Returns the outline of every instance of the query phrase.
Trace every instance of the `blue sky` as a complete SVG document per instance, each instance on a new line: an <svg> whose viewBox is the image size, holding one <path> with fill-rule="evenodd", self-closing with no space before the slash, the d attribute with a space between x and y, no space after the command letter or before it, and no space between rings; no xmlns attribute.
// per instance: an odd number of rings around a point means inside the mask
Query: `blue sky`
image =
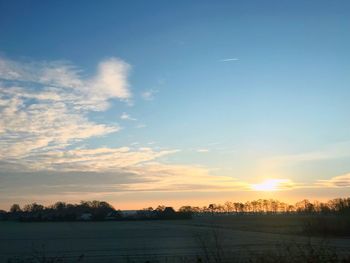
<svg viewBox="0 0 350 263"><path fill-rule="evenodd" d="M164 202L177 205L184 197L194 203L206 203L208 199L221 200L252 197L250 186L268 180L280 180L279 191L263 192L253 191L256 197L268 196L293 200L301 197L314 198L329 198L346 194L350 185L350 134L349 87L350 5L348 1L190 1L106 1L102 4L94 1L25 1L0 1L0 76L2 125L0 131L1 145L4 151L1 155L0 193L5 207L12 202L28 200L41 201L35 193L35 187L46 193L48 201L63 196L68 200L79 200L83 198L99 198L114 202L118 206L133 207ZM42 184L24 189L28 183L37 172ZM86 173L92 173L104 183L97 190L92 187L96 180ZM55 175L66 179L58 183L51 177ZM65 191L67 185L75 185L71 191ZM28 152L23 153L23 141ZM22 131L18 127L28 128Z"/></svg>

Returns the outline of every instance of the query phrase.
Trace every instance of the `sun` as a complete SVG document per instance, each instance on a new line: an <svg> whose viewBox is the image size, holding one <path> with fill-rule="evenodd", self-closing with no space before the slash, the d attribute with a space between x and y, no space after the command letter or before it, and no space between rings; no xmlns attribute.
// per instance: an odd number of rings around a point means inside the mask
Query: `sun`
<svg viewBox="0 0 350 263"><path fill-rule="evenodd" d="M254 184L251 186L253 190L260 191L270 191L268 192L280 190L284 185L288 184L289 180L287 179L269 179L259 184Z"/></svg>

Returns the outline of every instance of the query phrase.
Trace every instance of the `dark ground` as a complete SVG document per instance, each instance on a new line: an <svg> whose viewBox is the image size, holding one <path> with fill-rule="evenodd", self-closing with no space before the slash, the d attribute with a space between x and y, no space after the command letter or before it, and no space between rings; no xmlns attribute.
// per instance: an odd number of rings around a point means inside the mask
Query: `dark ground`
<svg viewBox="0 0 350 263"><path fill-rule="evenodd" d="M236 216L198 217L191 220L155 221L104 222L48 222L36 223L0 222L0 262L7 262L7 259L17 257L24 258L33 254L51 256L55 256L76 262L79 257L83 258L83 262L107 262L134 261L156 258L161 261L172 262L184 262L186 258L194 258L198 255L203 255L204 246L211 251L219 251L245 257L253 253L258 253L275 249L276 244L287 243L299 244L309 242L316 245L325 240L321 237L314 237L310 238L301 234L303 218L299 216L275 216ZM335 247L341 254L350 251L350 237L327 237L327 246Z"/></svg>

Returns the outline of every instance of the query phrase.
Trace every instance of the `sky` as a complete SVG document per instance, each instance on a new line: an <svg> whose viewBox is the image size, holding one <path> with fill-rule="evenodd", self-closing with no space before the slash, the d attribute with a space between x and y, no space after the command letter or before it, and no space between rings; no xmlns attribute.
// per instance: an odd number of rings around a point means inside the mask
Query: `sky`
<svg viewBox="0 0 350 263"><path fill-rule="evenodd" d="M260 198L276 198L290 203L304 198L323 200L350 195L350 51L350 1L250 1L102 1L8 1L0 0L0 209L8 209L11 204L35 202L50 204L56 201L104 200L121 209L134 209L162 204L178 207L182 205L205 205L230 201L243 201Z"/></svg>

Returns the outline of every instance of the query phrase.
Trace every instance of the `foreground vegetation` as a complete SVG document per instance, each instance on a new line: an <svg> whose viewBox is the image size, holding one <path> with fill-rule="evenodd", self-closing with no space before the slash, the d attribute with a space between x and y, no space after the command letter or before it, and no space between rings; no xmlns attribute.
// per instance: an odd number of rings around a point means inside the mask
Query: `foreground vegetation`
<svg viewBox="0 0 350 263"><path fill-rule="evenodd" d="M220 241L214 233L208 241L199 240L198 244L201 252L196 255L188 256L148 256L140 257L126 256L122 259L111 262L142 263L159 263L163 262L196 263L280 263L350 263L350 256L349 252L340 252L336 249L330 246L326 241L319 244L315 245L308 241L304 243L288 242L281 242L272 249L259 252L250 251L248 248L239 252L232 252L221 247ZM45 255L45 251L39 251L35 250L30 256L24 257L13 257L8 259L6 263L52 263L85 262L85 258L83 254L75 258L69 258L56 256L52 257ZM213 241L213 245L208 243Z"/></svg>
<svg viewBox="0 0 350 263"><path fill-rule="evenodd" d="M57 223L47 222L36 224L25 224L14 222L0 222L0 230L3 234L0 240L0 258L2 253L7 255L5 262L19 263L40 262L140 262L208 262L288 262L349 262L350 244L349 237L336 238L330 235L325 238L317 233L316 236L300 235L305 229L305 221L320 217L333 218L337 215L278 214L227 215L223 214L217 215L206 214L195 217L191 220L153 221L95 222L91 223L71 222Z"/></svg>

